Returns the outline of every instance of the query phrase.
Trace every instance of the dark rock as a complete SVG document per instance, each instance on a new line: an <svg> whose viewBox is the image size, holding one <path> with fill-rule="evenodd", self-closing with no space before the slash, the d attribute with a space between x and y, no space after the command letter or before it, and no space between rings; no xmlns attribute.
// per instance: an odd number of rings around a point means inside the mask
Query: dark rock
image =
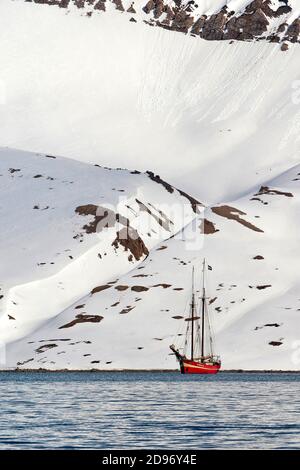
<svg viewBox="0 0 300 470"><path fill-rule="evenodd" d="M80 314L76 315L75 319L68 323L58 328L60 329L69 328L77 324L82 323L88 323L86 322L94 323L98 323L102 321L103 320L103 316L97 315L89 315Z"/></svg>

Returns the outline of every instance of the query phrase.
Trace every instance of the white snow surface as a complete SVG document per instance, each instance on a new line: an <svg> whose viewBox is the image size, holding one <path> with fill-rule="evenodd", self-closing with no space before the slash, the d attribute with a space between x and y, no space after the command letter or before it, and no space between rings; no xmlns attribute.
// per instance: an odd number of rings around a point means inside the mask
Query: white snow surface
<svg viewBox="0 0 300 470"><path fill-rule="evenodd" d="M89 17L77 9L67 12L61 8L18 1L6 0L0 3L1 107L0 143L4 146L64 156L103 165L158 171L165 179L203 200L214 202L237 197L269 177L270 167L274 176L298 162L299 150L299 44L290 44L288 51L282 52L279 45L264 42L246 43L212 42L129 21L130 15L116 11L114 6L107 12ZM223 175L215 185L216 172ZM201 175L205 175L201 185L197 184Z"/></svg>

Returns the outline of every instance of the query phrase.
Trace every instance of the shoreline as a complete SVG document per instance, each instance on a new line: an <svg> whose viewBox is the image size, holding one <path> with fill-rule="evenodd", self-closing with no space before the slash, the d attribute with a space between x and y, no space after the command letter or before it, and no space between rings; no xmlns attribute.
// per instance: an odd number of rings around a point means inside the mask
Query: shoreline
<svg viewBox="0 0 300 470"><path fill-rule="evenodd" d="M40 368L38 369L17 369L0 369L0 373L46 373L98 373L104 374L119 373L161 373L159 374L170 373L178 374L181 372L177 369L111 369L107 370L95 369L55 369L57 370ZM259 370L229 369L224 370L220 370L217 374L225 374L229 373L236 374L270 374L274 373L279 374L300 374L300 369L296 370L278 370L274 369L266 370Z"/></svg>

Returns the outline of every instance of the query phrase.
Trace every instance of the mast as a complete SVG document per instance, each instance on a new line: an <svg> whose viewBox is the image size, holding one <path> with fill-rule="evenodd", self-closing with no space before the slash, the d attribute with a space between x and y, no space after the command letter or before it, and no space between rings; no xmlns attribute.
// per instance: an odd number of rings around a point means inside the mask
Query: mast
<svg viewBox="0 0 300 470"><path fill-rule="evenodd" d="M193 360L194 356L194 326L195 308L195 303L194 284L194 267L193 265L192 276L192 292L191 311L192 315L191 338L191 360Z"/></svg>
<svg viewBox="0 0 300 470"><path fill-rule="evenodd" d="M202 319L201 338L201 358L205 357L204 356L204 348L205 328L205 278L204 280L205 274L205 259L204 257L203 264L203 277L202 296Z"/></svg>

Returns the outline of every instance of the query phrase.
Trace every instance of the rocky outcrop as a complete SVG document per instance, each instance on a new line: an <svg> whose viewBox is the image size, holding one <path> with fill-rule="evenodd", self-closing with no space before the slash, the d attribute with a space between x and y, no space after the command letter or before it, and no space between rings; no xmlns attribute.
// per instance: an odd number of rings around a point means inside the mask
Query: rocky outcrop
<svg viewBox="0 0 300 470"><path fill-rule="evenodd" d="M209 220L205 218L201 221L200 228L200 232L205 235L213 234L218 232L219 230L220 229L216 229L215 224Z"/></svg>
<svg viewBox="0 0 300 470"><path fill-rule="evenodd" d="M259 190L254 196L267 195L265 194L274 195L280 195L288 197L294 197L292 193L290 192L282 191L270 188L267 186L261 186Z"/></svg>
<svg viewBox="0 0 300 470"><path fill-rule="evenodd" d="M268 28L270 24L270 19L285 16L291 12L292 8L287 4L278 6L276 10L271 9L271 0L254 0L246 7L244 12L236 12L229 10L226 5L217 13L210 15L197 15L198 5L193 1L176 1L172 8L169 3L160 0L149 0L143 10L149 15L152 14L153 19L152 22L158 25L169 29L197 35L208 40L220 40L224 39L249 40L258 38L268 32Z"/></svg>
<svg viewBox="0 0 300 470"><path fill-rule="evenodd" d="M263 230L254 225L250 222L241 217L247 214L236 208L226 205L213 207L212 206L211 211L221 217L224 217L230 220L233 220L248 228L249 229L254 230L252 231L263 233Z"/></svg>
<svg viewBox="0 0 300 470"><path fill-rule="evenodd" d="M91 204L86 204L88 205L79 206L75 209L75 213L81 216L92 216L93 220L83 226L83 230L88 234L99 233L104 229L114 227L117 223L124 226L121 230L117 231L115 239L112 244L116 250L121 245L125 250L130 252L128 259L129 261L133 261L133 257L138 260L145 256L148 256L149 252L144 242L136 230L130 226L129 220L121 215L109 209ZM156 217L156 222L167 230L169 229L165 221ZM151 211L142 203L140 201L136 200L143 208L142 210L147 212L153 215ZM91 291L92 294L111 286L100 286ZM173 222L167 221L171 224Z"/></svg>
<svg viewBox="0 0 300 470"><path fill-rule="evenodd" d="M263 39L273 42L281 43L285 41L296 43L300 41L300 18L293 19L293 10L289 0L249 0L248 5L240 11L231 11L227 5L212 14L203 14L203 5L193 0L143 0L139 2L128 2L128 0L25 0L23 1L49 5L67 9L74 6L83 11L88 16L98 12L105 12L109 3L122 13L128 13L136 17L129 20L141 20L150 25L197 36L207 40L229 40L250 41Z"/></svg>
<svg viewBox="0 0 300 470"><path fill-rule="evenodd" d="M132 255L138 262L143 256L148 256L149 252L144 242L136 230L130 227L121 229L118 233L117 231L117 236L112 245L118 250L120 244L127 252L128 250L131 254L129 256L129 261L132 261Z"/></svg>
<svg viewBox="0 0 300 470"><path fill-rule="evenodd" d="M92 315L78 314L72 321L59 327L59 329L62 329L69 328L81 323L99 323L103 320L103 316L97 315ZM44 348L47 346L49 347L50 345L46 345L42 347Z"/></svg>
<svg viewBox="0 0 300 470"><path fill-rule="evenodd" d="M107 228L114 227L117 222L126 227L129 226L129 220L121 215L115 212L110 209L92 204L86 204L88 205L79 206L75 209L75 213L84 216L92 216L93 220L87 224L83 226L83 230L88 234L96 233L100 233L103 229Z"/></svg>
<svg viewBox="0 0 300 470"><path fill-rule="evenodd" d="M300 18L296 18L288 27L285 23L286 28L287 26L286 32L286 36L285 34L284 39L290 41L294 43L297 42L299 42L300 32Z"/></svg>

